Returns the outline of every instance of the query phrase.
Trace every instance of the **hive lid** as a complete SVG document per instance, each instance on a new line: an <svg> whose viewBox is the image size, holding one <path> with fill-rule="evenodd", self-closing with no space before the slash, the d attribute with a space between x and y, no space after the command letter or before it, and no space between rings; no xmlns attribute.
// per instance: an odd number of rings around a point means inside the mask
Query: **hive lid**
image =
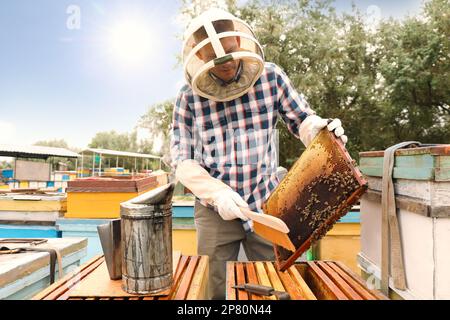
<svg viewBox="0 0 450 320"><path fill-rule="evenodd" d="M434 145L425 145L423 144L419 147L400 149L395 152L394 166L392 175L394 179L418 180L433 181L450 181L450 144ZM381 178L383 175L383 164L384 150L379 151L360 152L360 168L362 173L368 176Z"/></svg>
<svg viewBox="0 0 450 320"><path fill-rule="evenodd" d="M419 147L410 148L402 149L398 149L395 153L396 156L407 155L418 155L422 154L437 155L443 155L450 156L450 144L423 144ZM379 150L377 151L365 151L359 153L360 158L369 157L384 157L384 150Z"/></svg>

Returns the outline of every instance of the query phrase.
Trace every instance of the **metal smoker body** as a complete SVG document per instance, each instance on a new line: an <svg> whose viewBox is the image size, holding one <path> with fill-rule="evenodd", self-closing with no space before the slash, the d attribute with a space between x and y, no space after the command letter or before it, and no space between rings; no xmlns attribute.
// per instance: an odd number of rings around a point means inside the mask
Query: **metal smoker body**
<svg viewBox="0 0 450 320"><path fill-rule="evenodd" d="M171 288L173 282L172 253L172 206L171 201L174 187L172 183L153 190L121 204L122 263L122 287L126 292L134 294L151 294L160 292Z"/></svg>

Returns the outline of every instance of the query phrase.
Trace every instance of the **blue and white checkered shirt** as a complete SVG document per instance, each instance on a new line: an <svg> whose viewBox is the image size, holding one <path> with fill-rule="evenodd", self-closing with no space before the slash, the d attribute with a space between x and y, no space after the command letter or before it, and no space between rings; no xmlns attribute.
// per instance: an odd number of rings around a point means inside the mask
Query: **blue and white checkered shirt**
<svg viewBox="0 0 450 320"><path fill-rule="evenodd" d="M252 210L261 212L261 206L279 182L276 175L276 171L278 164L276 123L279 116L283 119L291 133L298 138L299 124L309 115L314 113L304 98L295 90L286 74L276 65L272 63L265 63L265 69L255 85L244 95L234 100L227 102L215 102L194 94L190 86L186 85L180 90L174 107L171 146L171 155L173 166L179 161L190 159L196 160L208 171L211 176L220 180L229 186L244 199ZM203 205L211 206L203 201Z"/></svg>

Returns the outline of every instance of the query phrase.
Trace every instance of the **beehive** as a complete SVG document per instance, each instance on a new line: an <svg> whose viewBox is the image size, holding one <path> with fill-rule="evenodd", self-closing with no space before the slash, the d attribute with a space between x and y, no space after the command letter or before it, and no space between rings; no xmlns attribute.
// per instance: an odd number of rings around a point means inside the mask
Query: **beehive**
<svg viewBox="0 0 450 320"><path fill-rule="evenodd" d="M392 175L394 188L406 280L406 290L399 290L391 284L389 293L394 297L400 297L404 299L450 299L450 254L450 144L445 145L427 145L414 148L400 149L395 152L394 166ZM361 251L358 256L358 262L364 276L377 279L381 279L382 251L382 183L384 150L360 152L360 166L361 170L368 180L368 191L361 200L361 231Z"/></svg>
<svg viewBox="0 0 450 320"><path fill-rule="evenodd" d="M147 176L121 177L105 177L83 178L68 182L67 197L67 209L66 218L95 218L99 219L108 218L118 218L120 215L120 203L135 197L158 186L158 184L155 176Z"/></svg>

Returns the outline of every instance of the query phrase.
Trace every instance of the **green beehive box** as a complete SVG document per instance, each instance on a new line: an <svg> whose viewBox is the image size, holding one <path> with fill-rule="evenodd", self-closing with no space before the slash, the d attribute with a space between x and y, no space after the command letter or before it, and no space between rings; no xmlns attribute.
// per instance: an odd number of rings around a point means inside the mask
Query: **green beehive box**
<svg viewBox="0 0 450 320"><path fill-rule="evenodd" d="M424 180L439 181L450 181L450 145L436 145L436 146L405 149L396 150L393 174L393 178L398 179ZM384 151L369 151L360 153L360 169L363 174L367 176L382 177L383 169L383 159Z"/></svg>

